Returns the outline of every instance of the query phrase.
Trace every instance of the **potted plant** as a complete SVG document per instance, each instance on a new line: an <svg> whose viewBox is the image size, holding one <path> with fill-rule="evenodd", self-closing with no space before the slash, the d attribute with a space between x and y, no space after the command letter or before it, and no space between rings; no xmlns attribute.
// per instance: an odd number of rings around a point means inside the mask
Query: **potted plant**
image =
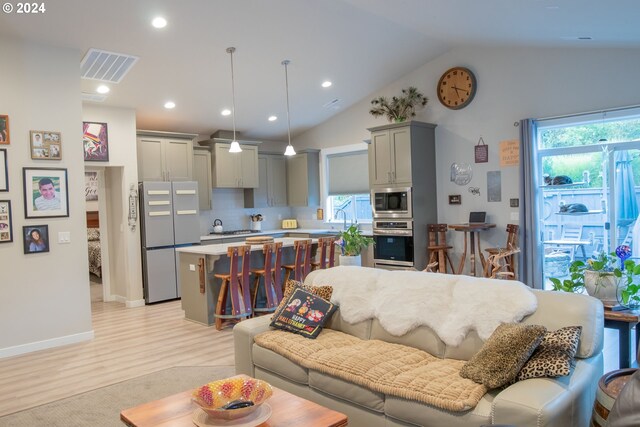
<svg viewBox="0 0 640 427"><path fill-rule="evenodd" d="M415 109L424 107L429 99L412 86L406 89L402 89L402 96L393 96L390 100L383 96L376 98L371 101L372 107L369 113L376 117L385 115L389 121L398 123L405 121L411 117L415 117Z"/></svg>
<svg viewBox="0 0 640 427"><path fill-rule="evenodd" d="M351 225L348 229L340 232L338 236L339 238L335 243L340 246L341 252L339 259L339 265L352 265L361 266L361 251L370 244L374 244L374 240L369 237L363 236L357 225Z"/></svg>
<svg viewBox="0 0 640 427"><path fill-rule="evenodd" d="M620 259L622 266L614 270L615 274L619 279L619 286L620 290L617 295L620 305L635 309L640 308L640 284L635 282L635 278L640 274L640 264L636 265L635 261L628 259L631 255L631 249L626 245L620 245L616 250L616 254Z"/></svg>

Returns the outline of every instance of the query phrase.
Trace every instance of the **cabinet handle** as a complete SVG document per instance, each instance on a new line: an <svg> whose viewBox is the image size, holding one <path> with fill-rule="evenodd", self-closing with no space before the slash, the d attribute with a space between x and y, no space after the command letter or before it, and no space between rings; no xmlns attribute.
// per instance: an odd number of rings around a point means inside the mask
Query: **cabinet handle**
<svg viewBox="0 0 640 427"><path fill-rule="evenodd" d="M388 172L388 183L391 183L392 182L391 177L391 172Z"/></svg>
<svg viewBox="0 0 640 427"><path fill-rule="evenodd" d="M166 173L167 179L165 180L170 181L170 171L167 171Z"/></svg>
<svg viewBox="0 0 640 427"><path fill-rule="evenodd" d="M396 175L395 171L390 173L392 174L392 179L395 184L396 180Z"/></svg>

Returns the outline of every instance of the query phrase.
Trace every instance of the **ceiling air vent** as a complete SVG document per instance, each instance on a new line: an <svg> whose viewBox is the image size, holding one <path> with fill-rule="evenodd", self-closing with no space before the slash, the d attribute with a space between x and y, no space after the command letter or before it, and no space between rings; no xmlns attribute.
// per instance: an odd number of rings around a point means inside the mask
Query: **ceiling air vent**
<svg viewBox="0 0 640 427"><path fill-rule="evenodd" d="M324 108L335 110L340 110L338 109L342 108L341 100L337 98L323 105Z"/></svg>
<svg viewBox="0 0 640 427"><path fill-rule="evenodd" d="M138 57L91 48L84 57L81 63L81 77L85 79L105 81L106 82L119 83L126 74L138 60Z"/></svg>
<svg viewBox="0 0 640 427"><path fill-rule="evenodd" d="M82 92L82 101L97 102L104 102L107 98L107 96L102 94L95 94Z"/></svg>

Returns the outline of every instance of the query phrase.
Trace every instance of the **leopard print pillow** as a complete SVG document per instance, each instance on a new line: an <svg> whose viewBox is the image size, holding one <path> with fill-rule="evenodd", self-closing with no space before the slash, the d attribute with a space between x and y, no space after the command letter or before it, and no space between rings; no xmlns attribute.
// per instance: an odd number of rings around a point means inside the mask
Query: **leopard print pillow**
<svg viewBox="0 0 640 427"><path fill-rule="evenodd" d="M332 295L333 289L331 286L318 286L306 285L299 281L292 280L288 280L285 284L284 288L283 297L279 305L276 309L274 313L278 313L284 306L289 298L297 288L303 289L326 300L326 301L330 301ZM275 315L272 318L274 321Z"/></svg>
<svg viewBox="0 0 640 427"><path fill-rule="evenodd" d="M571 370L575 365L575 355L577 351L582 328L581 326L571 326L548 332L545 335L542 342L518 374L517 380L519 381L530 378L566 376L570 374Z"/></svg>

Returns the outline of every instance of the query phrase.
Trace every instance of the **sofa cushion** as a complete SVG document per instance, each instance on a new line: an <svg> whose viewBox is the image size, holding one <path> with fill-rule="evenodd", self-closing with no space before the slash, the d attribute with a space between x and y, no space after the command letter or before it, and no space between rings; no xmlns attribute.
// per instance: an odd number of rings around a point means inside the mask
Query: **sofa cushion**
<svg viewBox="0 0 640 427"><path fill-rule="evenodd" d="M344 320L340 314L340 309L338 309L325 325L325 328L327 328L343 332L361 339L370 339L371 333L371 319L356 323L349 323Z"/></svg>
<svg viewBox="0 0 640 427"><path fill-rule="evenodd" d="M308 370L286 358L272 351L254 344L252 348L253 355L253 361L255 365L263 369L274 373L286 378L291 381L302 384L308 384Z"/></svg>
<svg viewBox="0 0 640 427"><path fill-rule="evenodd" d="M371 322L371 334L370 339L375 339L391 343L401 344L422 350L432 355L440 358L444 357L445 347L444 343L430 327L426 326L421 326L401 336L392 335L383 328L378 319L373 319Z"/></svg>
<svg viewBox="0 0 640 427"><path fill-rule="evenodd" d="M307 284L303 284L302 282L294 280L289 280L285 283L284 288L283 297L279 304L274 313L277 313L286 305L286 302L294 291L298 288L302 288L315 295L317 295L326 300L330 301L332 295L333 289L331 286L324 286L320 285L316 286ZM275 314L271 318L275 319Z"/></svg>
<svg viewBox="0 0 640 427"><path fill-rule="evenodd" d="M520 371L517 378L518 381L530 378L543 377L552 377L565 376L570 374L571 370L575 365L575 356L578 346L582 328L579 326L570 326L546 333L542 341L531 357Z"/></svg>
<svg viewBox="0 0 640 427"><path fill-rule="evenodd" d="M324 393L347 401L354 404L359 405L373 411L384 413L384 394L376 392L348 381L314 370L309 370L309 386Z"/></svg>
<svg viewBox="0 0 640 427"><path fill-rule="evenodd" d="M270 326L280 329L299 334L308 338L315 339L321 331L325 323L333 314L337 308L334 304L301 288L296 288L286 301L286 304L280 308L276 312Z"/></svg>
<svg viewBox="0 0 640 427"><path fill-rule="evenodd" d="M520 370L543 339L546 328L538 325L502 324L494 332L479 351L462 367L460 374L463 378L467 378L483 384L490 389L500 387L514 380Z"/></svg>

